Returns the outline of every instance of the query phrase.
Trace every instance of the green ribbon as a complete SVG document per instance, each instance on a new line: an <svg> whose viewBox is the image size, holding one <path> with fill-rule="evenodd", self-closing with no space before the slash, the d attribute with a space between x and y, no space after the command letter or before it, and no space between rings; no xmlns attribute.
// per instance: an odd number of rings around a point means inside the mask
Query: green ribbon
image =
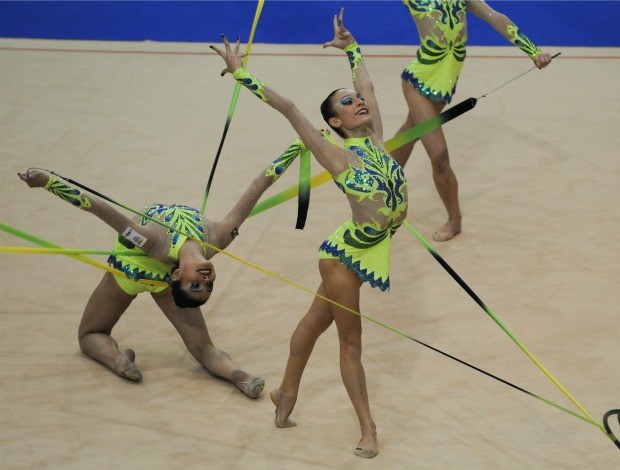
<svg viewBox="0 0 620 470"><path fill-rule="evenodd" d="M200 210L204 214L206 204L215 172L227 133L230 126L240 90L240 84L236 83L230 105L222 136L205 190L203 194L203 198ZM243 58L242 63L245 68L249 57L254 38L255 33L265 0L259 0L257 6L246 49L246 54Z"/></svg>
<svg viewBox="0 0 620 470"><path fill-rule="evenodd" d="M311 180L311 154L310 150L306 148L302 152L300 156L299 182L298 215L295 229L303 229L305 225L310 200Z"/></svg>
<svg viewBox="0 0 620 470"><path fill-rule="evenodd" d="M61 249L62 247L7 225L0 222L0 230L37 245L48 248ZM81 254L70 254L68 253L64 255L115 274L122 274L122 273L100 262ZM142 280L137 281L144 284L168 286L166 282L162 281L140 279Z"/></svg>
<svg viewBox="0 0 620 470"><path fill-rule="evenodd" d="M385 147L389 152L402 146L418 138L472 109L475 107L477 100L474 98L469 98L451 108L428 120L400 134L385 142ZM291 199L299 194L299 185L295 185L257 204L249 216L251 217ZM313 188L332 180L331 176L326 170L311 179L311 187ZM325 135L326 138L336 145L339 145L329 135Z"/></svg>

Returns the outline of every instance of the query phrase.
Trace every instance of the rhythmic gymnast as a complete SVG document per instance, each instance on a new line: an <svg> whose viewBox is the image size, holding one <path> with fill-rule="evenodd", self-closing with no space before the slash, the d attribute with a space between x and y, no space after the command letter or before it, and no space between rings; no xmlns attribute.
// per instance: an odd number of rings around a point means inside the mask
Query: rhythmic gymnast
<svg viewBox="0 0 620 470"><path fill-rule="evenodd" d="M529 55L539 69L546 67L551 61L550 55L543 52L528 39L508 17L494 10L481 0L403 0L417 27L420 38L420 47L417 52L417 57L406 67L401 76L403 93L409 109L406 119L398 134L439 114L451 100L456 90L456 84L466 56L467 24L466 12L469 11L489 24L504 37ZM461 214L458 197L458 183L450 163L447 145L441 126L425 135L421 139L432 165L434 183L448 213L448 220L442 228L433 234L434 241L448 241L461 232ZM412 152L416 140L392 151L392 156L403 168Z"/></svg>
<svg viewBox="0 0 620 470"><path fill-rule="evenodd" d="M321 105L322 114L329 126L344 139L344 150L325 139L291 101L267 86L243 68L238 39L234 50L223 35L224 51L212 46L227 63L223 74L229 72L257 96L285 116L321 165L330 172L337 185L346 194L353 216L328 237L319 248L319 269L322 281L313 302L291 337L289 358L281 385L270 394L275 407L275 424L279 427L288 427L296 425L289 418L297 399L302 374L318 337L335 321L339 336L341 376L360 423L361 439L354 452L361 457L371 458L378 454L376 426L371 415L364 371L361 361L362 335L361 317L329 302L326 298L359 313L361 285L365 282L384 291L389 288L390 239L405 219L407 208L407 183L401 168L390 156L384 148L382 122L373 87L358 45L343 24L343 9L334 20L334 39L322 46L343 49L347 54L352 72L354 89L338 89L331 93Z"/></svg>
<svg viewBox="0 0 620 470"><path fill-rule="evenodd" d="M101 199L69 186L43 171L32 169L17 175L31 187L42 187L66 201L98 217L118 233L114 251L144 253L149 256L111 255L107 264L125 274L106 273L88 301L81 320L78 337L81 350L93 359L102 363L122 378L137 382L142 380L142 374L135 362L135 352L131 349L119 350L117 342L111 335L112 329L137 295L149 291L156 303L176 329L193 357L212 374L231 381L250 398L257 398L263 390L264 380L242 370L233 362L228 354L214 346L200 308L211 296L216 276L215 268L210 260L218 251L227 247L238 234L238 229L248 216L260 197L279 177L304 148L302 142L297 140L284 153L255 178L228 214L220 221L208 221L199 210L183 205L150 204L143 210L146 215L164 223L165 227L144 217L129 218ZM169 285L146 285L137 280L166 281Z"/></svg>

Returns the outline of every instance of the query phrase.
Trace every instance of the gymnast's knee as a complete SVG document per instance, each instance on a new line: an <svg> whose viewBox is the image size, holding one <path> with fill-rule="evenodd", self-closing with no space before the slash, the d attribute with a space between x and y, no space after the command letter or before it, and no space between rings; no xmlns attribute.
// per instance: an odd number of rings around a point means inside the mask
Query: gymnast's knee
<svg viewBox="0 0 620 470"><path fill-rule="evenodd" d="M436 153L429 155L431 162L434 173L442 174L446 172L450 169L450 163L449 156L448 152L446 147L446 149Z"/></svg>
<svg viewBox="0 0 620 470"><path fill-rule="evenodd" d="M362 352L361 335L350 335L344 336L340 335L340 355L341 359L356 360L360 360Z"/></svg>

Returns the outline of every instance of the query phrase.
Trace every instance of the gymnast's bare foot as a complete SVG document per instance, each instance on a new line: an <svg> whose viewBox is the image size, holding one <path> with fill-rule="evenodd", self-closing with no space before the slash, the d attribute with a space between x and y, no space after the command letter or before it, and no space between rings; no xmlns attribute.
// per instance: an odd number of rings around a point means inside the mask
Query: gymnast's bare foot
<svg viewBox="0 0 620 470"><path fill-rule="evenodd" d="M440 230L434 233L432 237L435 241L441 242L450 240L461 232L461 218L457 219L449 219Z"/></svg>
<svg viewBox="0 0 620 470"><path fill-rule="evenodd" d="M274 422L277 427L283 428L297 426L296 422L289 419L291 413L294 406L294 400L287 399L282 393L281 395L279 388L271 391L270 395L271 399L275 406L275 418Z"/></svg>
<svg viewBox="0 0 620 470"><path fill-rule="evenodd" d="M377 430L373 429L362 436L362 438L359 442L354 452L357 456L365 458L371 458L375 457L378 453L378 443L376 431Z"/></svg>
<svg viewBox="0 0 620 470"><path fill-rule="evenodd" d="M258 398L263 390L265 383L264 379L259 377L255 377L241 370L235 370L231 375L231 379L240 390L250 398Z"/></svg>
<svg viewBox="0 0 620 470"><path fill-rule="evenodd" d="M115 364L114 372L121 377L131 381L138 382L142 381L142 375L140 371L135 364L135 352L131 349L126 349L119 357Z"/></svg>

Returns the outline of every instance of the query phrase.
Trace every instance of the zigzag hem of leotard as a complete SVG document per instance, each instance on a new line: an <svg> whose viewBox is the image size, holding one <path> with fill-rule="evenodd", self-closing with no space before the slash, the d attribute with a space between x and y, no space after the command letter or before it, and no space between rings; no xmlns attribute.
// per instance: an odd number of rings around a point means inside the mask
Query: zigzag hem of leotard
<svg viewBox="0 0 620 470"><path fill-rule="evenodd" d="M389 290L390 285L389 276L384 282L380 278L376 279L373 273L364 268L361 268L361 261L355 261L354 263L352 255L347 256L344 249L339 249L337 245L333 245L326 240L322 244L319 249L319 251L323 251L339 259L340 262L348 269L354 271L364 282L368 282L373 288L376 287L384 292Z"/></svg>
<svg viewBox="0 0 620 470"><path fill-rule="evenodd" d="M429 87L427 87L416 77L412 74L406 70L404 70L401 75L401 78L411 83L418 92L429 99L434 102L441 102L447 104L451 102L453 96L456 91L456 84L450 93L446 92L445 94L439 91L435 91Z"/></svg>
<svg viewBox="0 0 620 470"><path fill-rule="evenodd" d="M147 271L143 269L135 268L137 267L132 268L130 264L123 264L123 262L117 259L115 255L110 255L107 261L110 266L115 269L124 273L127 277L136 281L143 279L149 280L160 281L170 283L170 275L166 274L164 277L158 274L153 275L152 273Z"/></svg>

